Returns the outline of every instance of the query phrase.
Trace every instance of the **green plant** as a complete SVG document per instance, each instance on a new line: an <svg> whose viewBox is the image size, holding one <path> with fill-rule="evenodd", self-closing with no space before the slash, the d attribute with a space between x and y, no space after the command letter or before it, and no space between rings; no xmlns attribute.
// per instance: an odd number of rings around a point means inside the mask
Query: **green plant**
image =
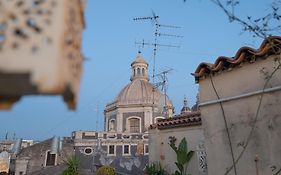
<svg viewBox="0 0 281 175"><path fill-rule="evenodd" d="M78 167L79 161L76 156L72 156L68 158L67 159L65 162L66 166L67 164L67 169L65 169L62 173L62 175L79 175Z"/></svg>
<svg viewBox="0 0 281 175"><path fill-rule="evenodd" d="M176 154L177 159L177 163L176 161L175 163L177 167L179 169L175 171L174 175L186 175L187 173L187 168L188 164L194 153L194 151L188 151L187 144L187 142L185 138L183 138L177 148L176 144L175 146L175 141L176 141L175 137L172 137L169 144L172 149L173 149Z"/></svg>
<svg viewBox="0 0 281 175"><path fill-rule="evenodd" d="M148 174L149 175L162 175L166 174L166 172L164 168L162 167L160 163L158 163L152 162L154 163L147 164L144 169L144 173Z"/></svg>
<svg viewBox="0 0 281 175"><path fill-rule="evenodd" d="M109 166L101 166L103 167L99 168L96 174L99 175L116 175L116 173L115 169Z"/></svg>

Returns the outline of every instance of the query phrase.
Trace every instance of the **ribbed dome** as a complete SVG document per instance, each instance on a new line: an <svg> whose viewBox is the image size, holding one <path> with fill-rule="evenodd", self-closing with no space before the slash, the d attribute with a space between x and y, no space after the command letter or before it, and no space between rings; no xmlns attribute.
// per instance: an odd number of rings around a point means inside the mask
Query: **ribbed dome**
<svg viewBox="0 0 281 175"><path fill-rule="evenodd" d="M136 79L134 80L123 88L118 95L116 99L116 101L120 103L131 104L151 103L152 105L153 95L153 85L151 84L147 81L139 79ZM161 94L158 89L156 89L154 95L155 102L159 98Z"/></svg>
<svg viewBox="0 0 281 175"><path fill-rule="evenodd" d="M139 53L131 65L132 69L131 82L124 87L117 96L113 102L107 105L108 109L113 107L126 105L130 106L131 105L152 106L154 100L154 102L155 106L160 109L162 110L166 102L166 105L171 107L173 106L171 102L168 98L168 97L161 93L159 89L153 87L153 85L149 82L148 73L148 64L140 54ZM153 92L154 89L154 93Z"/></svg>

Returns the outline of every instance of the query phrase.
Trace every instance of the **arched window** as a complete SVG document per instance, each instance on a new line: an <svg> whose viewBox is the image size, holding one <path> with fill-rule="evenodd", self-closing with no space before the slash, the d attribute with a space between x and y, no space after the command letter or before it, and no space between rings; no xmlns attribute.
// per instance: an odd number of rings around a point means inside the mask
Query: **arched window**
<svg viewBox="0 0 281 175"><path fill-rule="evenodd" d="M141 68L137 68L137 75L140 75L141 74L140 69Z"/></svg>
<svg viewBox="0 0 281 175"><path fill-rule="evenodd" d="M111 119L109 123L109 129L107 130L112 131L116 130L115 129L115 125L116 127L115 123L115 119Z"/></svg>
<svg viewBox="0 0 281 175"><path fill-rule="evenodd" d="M142 68L142 73L143 77L145 74L145 70L146 69Z"/></svg>
<svg viewBox="0 0 281 175"><path fill-rule="evenodd" d="M139 133L140 131L140 119L136 118L133 118L129 119L129 131L132 133Z"/></svg>

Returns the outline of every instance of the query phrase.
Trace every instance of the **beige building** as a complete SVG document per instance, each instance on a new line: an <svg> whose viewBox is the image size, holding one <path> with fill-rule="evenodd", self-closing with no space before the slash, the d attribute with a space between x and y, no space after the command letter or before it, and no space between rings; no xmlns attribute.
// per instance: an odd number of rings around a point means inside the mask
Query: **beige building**
<svg viewBox="0 0 281 175"><path fill-rule="evenodd" d="M189 163L187 170L187 174L198 175L203 175L207 174L207 166L205 150L204 145L204 139L200 114L200 112L196 110L197 108L195 104L193 108L196 111L191 111L187 104L187 102L185 98L183 107L180 114L176 115L172 118L158 120L158 122L150 126L149 135L149 152L150 150L149 159L149 163L158 162L164 167L168 174L173 174L177 169L175 162L177 161L176 154L172 149L169 144L171 139L175 139L176 147L184 137L187 142L188 150L196 151L195 152Z"/></svg>
<svg viewBox="0 0 281 175"><path fill-rule="evenodd" d="M1 1L0 10L0 84L6 86L0 86L0 109L8 109L24 95L34 95L38 94L49 95L62 95L64 100L70 109L75 109L77 100L82 70L83 57L80 50L81 46L82 32L84 28L84 0L58 0L60 1L48 0L41 1L35 0L27 0L25 1Z"/></svg>
<svg viewBox="0 0 281 175"><path fill-rule="evenodd" d="M209 175L226 174L237 174L241 175L258 174L277 174L281 172L281 139L281 110L280 106L281 92L281 72L280 67L281 37L271 37L264 40L259 49L253 49L248 47L244 47L239 50L233 58L219 57L214 64L201 63L196 70L194 75L196 80L199 84L200 88L199 103L204 131L206 152L207 153L208 171Z"/></svg>

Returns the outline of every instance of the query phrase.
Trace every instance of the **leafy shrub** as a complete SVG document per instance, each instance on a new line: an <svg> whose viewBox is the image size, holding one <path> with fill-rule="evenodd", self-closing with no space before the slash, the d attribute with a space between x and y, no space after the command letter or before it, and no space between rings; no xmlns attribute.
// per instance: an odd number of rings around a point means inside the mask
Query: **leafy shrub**
<svg viewBox="0 0 281 175"><path fill-rule="evenodd" d="M97 174L98 175L116 175L115 169L109 166L102 166L102 167L98 169Z"/></svg>
<svg viewBox="0 0 281 175"><path fill-rule="evenodd" d="M79 161L77 158L78 157L72 156L68 158L67 159L65 162L66 166L67 164L67 169L64 170L62 174L63 175L79 175L78 167Z"/></svg>

